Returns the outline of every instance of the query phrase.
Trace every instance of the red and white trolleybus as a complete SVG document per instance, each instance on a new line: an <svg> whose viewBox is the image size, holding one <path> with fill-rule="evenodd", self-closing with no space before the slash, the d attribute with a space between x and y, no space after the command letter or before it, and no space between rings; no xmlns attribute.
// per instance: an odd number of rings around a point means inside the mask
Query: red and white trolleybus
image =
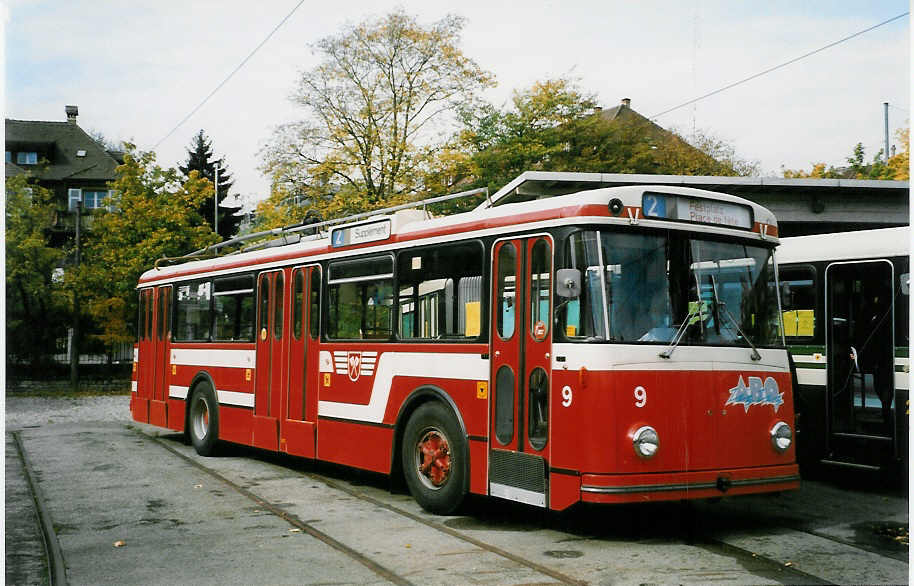
<svg viewBox="0 0 914 586"><path fill-rule="evenodd" d="M344 223L287 229L265 247L222 255L191 256L145 272L139 282L140 311L131 410L134 420L186 433L199 454L210 454L219 440L395 475L402 474L413 496L427 511L452 513L468 493L493 496L559 510L578 502L610 503L715 497L798 488L791 379L782 330L773 254L778 241L775 216L757 204L721 193L668 186L601 187L599 174L524 173L473 211L436 218L417 208L364 217Z"/></svg>

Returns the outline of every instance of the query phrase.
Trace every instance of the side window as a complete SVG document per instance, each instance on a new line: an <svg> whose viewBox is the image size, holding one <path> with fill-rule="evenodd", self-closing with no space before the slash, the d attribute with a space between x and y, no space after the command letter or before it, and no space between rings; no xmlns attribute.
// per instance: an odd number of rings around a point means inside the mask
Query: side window
<svg viewBox="0 0 914 586"><path fill-rule="evenodd" d="M267 337L269 318L269 303L270 299L269 290L270 282L269 275L265 273L260 275L259 282L259 340L264 341Z"/></svg>
<svg viewBox="0 0 914 586"><path fill-rule="evenodd" d="M180 341L209 341L212 321L211 316L211 293L212 285L210 281L195 281L177 285L177 289L175 313L174 339Z"/></svg>
<svg viewBox="0 0 914 586"><path fill-rule="evenodd" d="M397 274L399 278L398 309L399 337L403 339L476 339L481 333L482 316L481 311L483 248L477 241L403 251L398 256Z"/></svg>
<svg viewBox="0 0 914 586"><path fill-rule="evenodd" d="M516 272L516 264L517 252L515 246L509 242L501 246L498 253L498 267L496 296L493 309L496 313L496 325L498 335L503 339L509 339L514 336L516 318L515 301L517 277Z"/></svg>
<svg viewBox="0 0 914 586"><path fill-rule="evenodd" d="M304 269L299 268L293 272L292 305L292 332L294 340L300 340L302 333L302 322L304 315L303 307L304 285Z"/></svg>
<svg viewBox="0 0 914 586"><path fill-rule="evenodd" d="M551 248L548 241L544 239L538 239L532 247L530 262L530 316L529 320L530 328L530 335L537 340L544 340L550 331L551 297L551 278L552 266Z"/></svg>
<svg viewBox="0 0 914 586"><path fill-rule="evenodd" d="M310 293L310 313L309 317L310 333L311 338L316 340L319 334L320 318L320 301L321 279L321 272L320 267L315 267L311 270Z"/></svg>
<svg viewBox="0 0 914 586"><path fill-rule="evenodd" d="M816 295L816 269L811 266L793 266L787 267L781 266L778 272L779 281L781 288L784 331L787 343L812 339L815 333Z"/></svg>
<svg viewBox="0 0 914 586"><path fill-rule="evenodd" d="M284 273L280 271L276 273L274 281L275 293L274 312L273 331L274 337L277 341L282 338L283 322L283 313Z"/></svg>
<svg viewBox="0 0 914 586"><path fill-rule="evenodd" d="M393 328L393 259L389 255L351 261L343 261L330 264L328 275L328 321L327 336L332 339L369 339L382 340L391 339Z"/></svg>
<svg viewBox="0 0 914 586"><path fill-rule="evenodd" d="M213 302L214 324L213 339L220 341L244 341L249 342L253 340L254 322L254 285L253 276L249 275L242 276L214 279Z"/></svg>

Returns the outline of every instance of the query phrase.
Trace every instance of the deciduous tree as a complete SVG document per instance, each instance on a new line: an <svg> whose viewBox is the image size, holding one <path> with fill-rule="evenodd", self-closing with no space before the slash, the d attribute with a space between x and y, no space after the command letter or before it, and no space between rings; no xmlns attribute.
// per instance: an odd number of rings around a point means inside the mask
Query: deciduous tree
<svg viewBox="0 0 914 586"><path fill-rule="evenodd" d="M448 135L451 114L459 104L474 100L478 91L494 84L492 76L463 54L459 47L464 18L450 15L426 27L400 10L379 18L347 27L339 34L322 39L313 47L321 62L301 75L292 100L305 110L305 119L278 127L263 154L267 164L262 169L273 179L275 204L293 197L325 218L397 204L423 188L421 180L442 134Z"/></svg>
<svg viewBox="0 0 914 586"><path fill-rule="evenodd" d="M116 180L110 185L115 192L108 202L112 211L100 210L93 217L92 229L87 235L79 271L67 272L70 285L79 287L90 313L100 328L99 338L109 345L135 340L137 296L135 289L139 276L160 258L179 256L220 240L198 211L203 201L212 201L213 185L193 169L185 180L175 168L164 169L155 164L155 154L146 152L139 152L131 145L127 145L124 164L118 167Z"/></svg>
<svg viewBox="0 0 914 586"><path fill-rule="evenodd" d="M50 191L28 181L27 175L7 177L6 188L6 333L7 360L20 360L29 363L33 369L41 369L51 358L54 353L56 338L64 336L70 312L68 299L59 283L53 279L54 272L62 263L66 255L65 249L49 247L49 232L55 220L55 205Z"/></svg>

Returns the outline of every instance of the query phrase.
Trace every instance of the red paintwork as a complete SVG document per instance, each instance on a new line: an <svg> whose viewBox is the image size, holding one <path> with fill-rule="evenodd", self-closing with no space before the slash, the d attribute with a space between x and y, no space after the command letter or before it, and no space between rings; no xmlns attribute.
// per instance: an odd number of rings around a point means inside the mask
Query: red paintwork
<svg viewBox="0 0 914 586"><path fill-rule="evenodd" d="M798 468L796 464L787 464L779 466L742 468L731 470L716 470L650 474L605 475L585 474L580 478L582 486L608 487L681 485L691 484L695 485L716 483L718 477L723 476L733 481L771 478L775 479L798 475ZM768 484L741 486L732 486L724 494L716 488L692 488L688 489L652 492L648 491L623 494L606 494L581 492L581 500L586 502L607 503L645 502L719 497L723 495L735 495L799 489L799 479Z"/></svg>
<svg viewBox="0 0 914 586"><path fill-rule="evenodd" d="M360 468L386 474L390 472L393 437L393 429L385 426L363 425L344 421L321 419L317 427L318 443L318 459Z"/></svg>

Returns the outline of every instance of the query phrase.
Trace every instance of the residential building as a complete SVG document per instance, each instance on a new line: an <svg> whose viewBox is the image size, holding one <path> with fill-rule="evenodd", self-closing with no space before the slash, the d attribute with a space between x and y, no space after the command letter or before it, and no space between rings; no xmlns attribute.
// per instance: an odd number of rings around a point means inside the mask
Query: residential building
<svg viewBox="0 0 914 586"><path fill-rule="evenodd" d="M57 202L57 215L51 235L51 245L61 245L74 234L77 202L82 202L86 217L83 228L91 226L91 210L106 206L105 198L110 194L110 183L116 178L115 169L123 160L123 153L108 150L77 125L78 106L66 105L66 121L33 121L5 119L5 143L6 177L27 173L36 180L39 185L52 191Z"/></svg>

